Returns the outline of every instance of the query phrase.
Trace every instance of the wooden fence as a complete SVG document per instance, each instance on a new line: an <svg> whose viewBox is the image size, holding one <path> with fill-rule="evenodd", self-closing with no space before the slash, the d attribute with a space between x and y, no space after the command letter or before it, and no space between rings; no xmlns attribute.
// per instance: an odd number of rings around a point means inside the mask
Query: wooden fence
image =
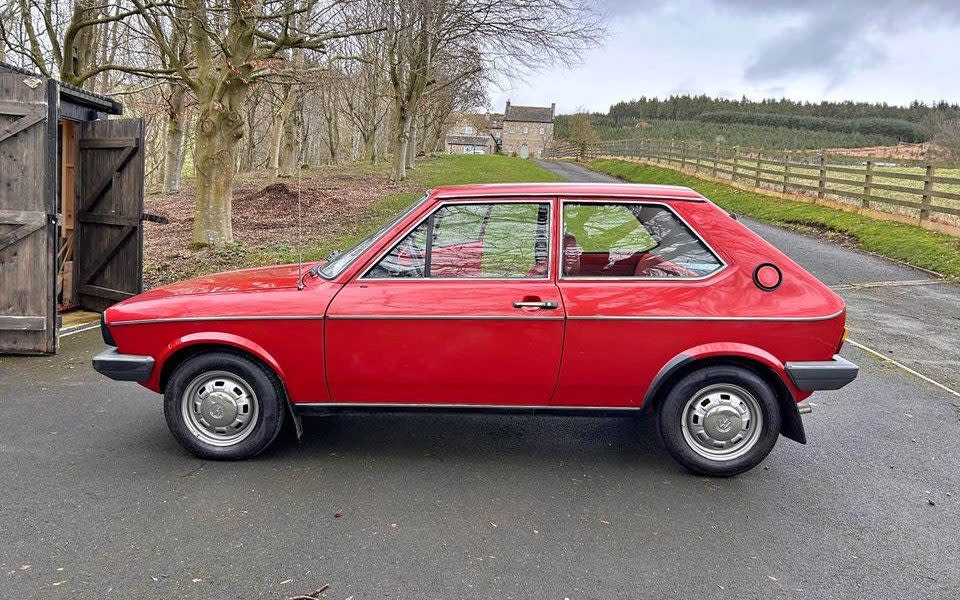
<svg viewBox="0 0 960 600"><path fill-rule="evenodd" d="M589 159L607 157L623 157L727 179L764 191L772 189L785 194L797 194L836 201L864 209L895 214L914 220L924 226L943 224L952 229L960 224L960 168L937 166L919 161L845 156L819 152L788 151L776 152L696 142L642 138L600 142L584 146L561 142L555 144L544 153L547 157Z"/></svg>

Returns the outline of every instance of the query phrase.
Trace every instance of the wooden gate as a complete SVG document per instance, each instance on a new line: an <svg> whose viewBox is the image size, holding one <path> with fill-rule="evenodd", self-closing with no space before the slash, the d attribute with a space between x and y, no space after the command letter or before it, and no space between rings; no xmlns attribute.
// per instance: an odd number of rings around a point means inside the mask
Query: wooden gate
<svg viewBox="0 0 960 600"><path fill-rule="evenodd" d="M57 159L58 89L56 83L18 74L0 73L0 352L23 353L55 353L57 346L56 284L55 280L58 237L56 220L57 200Z"/></svg>
<svg viewBox="0 0 960 600"><path fill-rule="evenodd" d="M74 264L79 304L86 309L101 311L113 303L130 297L142 291L142 226L144 169L143 122L139 119L118 119L85 122L79 128L79 159L80 187L78 195L77 225L74 256Z"/></svg>

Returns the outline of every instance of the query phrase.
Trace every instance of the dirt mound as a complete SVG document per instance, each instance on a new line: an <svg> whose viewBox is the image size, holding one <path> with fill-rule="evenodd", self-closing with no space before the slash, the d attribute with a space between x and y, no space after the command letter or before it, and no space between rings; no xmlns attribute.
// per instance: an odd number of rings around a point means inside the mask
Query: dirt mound
<svg viewBox="0 0 960 600"><path fill-rule="evenodd" d="M302 173L296 178L278 182L269 172L246 173L238 176L233 195L232 220L235 241L248 249L259 247L295 246L298 239L298 224L302 227L304 242L337 235L351 229L367 215L374 202L392 192L408 191L405 187L390 183L384 174L345 171L350 167L324 167ZM178 194L148 196L145 200L147 212L169 216L170 224L145 223L145 287L151 287L192 276L198 272L242 267L242 248L236 257L225 251L193 250L189 248L192 231L195 193L192 182L188 182Z"/></svg>

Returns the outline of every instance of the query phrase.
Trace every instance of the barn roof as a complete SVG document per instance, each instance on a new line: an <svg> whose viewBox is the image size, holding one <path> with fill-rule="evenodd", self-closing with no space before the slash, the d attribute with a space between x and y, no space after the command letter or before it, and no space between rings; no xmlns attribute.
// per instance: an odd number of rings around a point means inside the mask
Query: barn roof
<svg viewBox="0 0 960 600"><path fill-rule="evenodd" d="M68 102L75 105L95 110L110 115L122 115L122 105L115 100L105 95L97 94L63 82L58 81L61 102ZM18 73L26 76L44 79L41 74L0 61L0 72Z"/></svg>

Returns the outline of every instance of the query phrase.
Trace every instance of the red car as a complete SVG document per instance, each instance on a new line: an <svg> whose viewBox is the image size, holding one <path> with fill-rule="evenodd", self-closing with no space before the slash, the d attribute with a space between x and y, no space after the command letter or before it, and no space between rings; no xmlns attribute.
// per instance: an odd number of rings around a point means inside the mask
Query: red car
<svg viewBox="0 0 960 600"><path fill-rule="evenodd" d="M811 391L837 389L856 378L858 367L836 355L845 337L845 303L833 291L699 193L683 187L615 184L503 184L433 189L381 231L299 274L296 264L227 272L155 289L109 308L103 316L102 335L112 348L94 358L94 369L115 380L134 381L164 395L165 416L173 435L191 452L205 458L241 459L253 456L271 444L288 417L301 433L300 416L347 410L448 409L603 414L613 411L655 411L664 444L678 461L695 472L727 476L753 468L771 451L780 434L805 444L801 415Z"/></svg>

